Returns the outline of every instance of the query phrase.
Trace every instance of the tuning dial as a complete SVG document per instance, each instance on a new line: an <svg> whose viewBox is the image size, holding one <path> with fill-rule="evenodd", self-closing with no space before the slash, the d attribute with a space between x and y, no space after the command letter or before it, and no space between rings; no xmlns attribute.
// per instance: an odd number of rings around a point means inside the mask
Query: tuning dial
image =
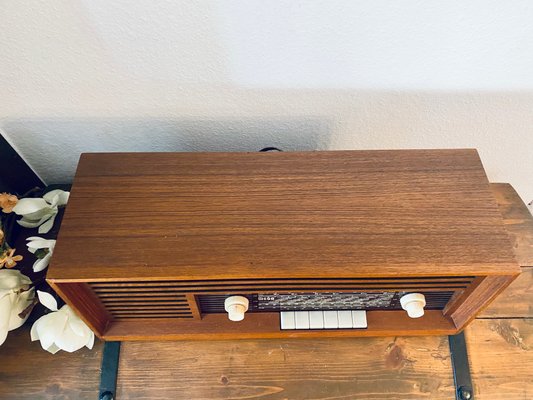
<svg viewBox="0 0 533 400"><path fill-rule="evenodd" d="M403 309L407 311L408 316L411 318L418 318L424 316L424 308L426 304L425 296L420 293L412 293L405 295L400 298L400 303Z"/></svg>
<svg viewBox="0 0 533 400"><path fill-rule="evenodd" d="M240 321L244 319L244 314L248 309L249 305L249 301L246 297L240 296L232 296L225 299L224 306L225 310L228 312L228 316L229 320L234 321Z"/></svg>

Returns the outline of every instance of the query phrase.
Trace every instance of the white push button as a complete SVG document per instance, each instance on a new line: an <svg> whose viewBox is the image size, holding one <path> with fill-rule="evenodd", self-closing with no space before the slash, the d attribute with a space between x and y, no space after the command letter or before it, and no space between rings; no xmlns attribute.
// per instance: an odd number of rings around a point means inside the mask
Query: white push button
<svg viewBox="0 0 533 400"><path fill-rule="evenodd" d="M280 312L281 328L284 330L291 329L358 329L368 328L366 316L366 311L360 310L346 311L321 311L299 312Z"/></svg>
<svg viewBox="0 0 533 400"><path fill-rule="evenodd" d="M353 328L352 315L351 311L338 311L338 328Z"/></svg>
<svg viewBox="0 0 533 400"><path fill-rule="evenodd" d="M244 314L248 309L249 305L249 301L246 297L240 296L231 296L226 298L224 304L225 309L228 313L228 318L232 321L240 321L244 319Z"/></svg>
<svg viewBox="0 0 533 400"><path fill-rule="evenodd" d="M422 293L411 293L406 295L405 295L400 298L400 303L403 309L407 311L409 318L418 318L424 316L424 308L426 304L425 297Z"/></svg>
<svg viewBox="0 0 533 400"><path fill-rule="evenodd" d="M299 312L295 312L295 321L296 329L309 329L310 327L309 316L309 312L305 311L297 311Z"/></svg>
<svg viewBox="0 0 533 400"><path fill-rule="evenodd" d="M291 311L282 311L281 313L280 311L281 327L282 330L287 329L296 329L295 318L295 312Z"/></svg>
<svg viewBox="0 0 533 400"><path fill-rule="evenodd" d="M337 329L338 327L338 315L337 311L325 311L323 312L324 316L324 328L327 329Z"/></svg>
<svg viewBox="0 0 533 400"><path fill-rule="evenodd" d="M357 311L353 310L352 312L351 310L352 318L352 327L355 328L367 328L368 326L367 324L366 311L362 310Z"/></svg>
<svg viewBox="0 0 533 400"><path fill-rule="evenodd" d="M323 312L321 311L310 311L309 313L310 329L323 329L324 327L324 319Z"/></svg>

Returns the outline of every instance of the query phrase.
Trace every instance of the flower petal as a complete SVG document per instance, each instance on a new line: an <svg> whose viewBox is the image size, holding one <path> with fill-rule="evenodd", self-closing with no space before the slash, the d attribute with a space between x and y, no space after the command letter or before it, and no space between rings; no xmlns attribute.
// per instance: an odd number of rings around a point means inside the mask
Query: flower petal
<svg viewBox="0 0 533 400"><path fill-rule="evenodd" d="M73 352L80 349L85 346L89 339L89 334L80 336L75 333L70 327L68 323L67 323L62 333L57 336L54 343L60 348L65 351L69 352Z"/></svg>
<svg viewBox="0 0 533 400"><path fill-rule="evenodd" d="M13 291L17 291L23 288L27 288L32 282L28 277L24 275L18 270L14 270L0 269L0 297L1 297L8 292Z"/></svg>
<svg viewBox="0 0 533 400"><path fill-rule="evenodd" d="M41 271L48 267L52 254L53 253L48 253L41 259L37 259L33 265L33 271L36 273Z"/></svg>
<svg viewBox="0 0 533 400"><path fill-rule="evenodd" d="M23 319L18 315L21 313L31 304L35 296L34 288L30 289L19 294L14 294L15 298L12 303L11 314L8 327L10 331L18 328L23 325L28 318L30 314L30 312L27 313Z"/></svg>
<svg viewBox="0 0 533 400"><path fill-rule="evenodd" d="M19 200L17 204L13 209L14 212L19 215L23 215L33 213L38 211L44 208L49 207L48 203L42 198L24 198Z"/></svg>
<svg viewBox="0 0 533 400"><path fill-rule="evenodd" d="M62 206L67 204L69 198L70 192L65 191L57 189L49 192L44 195L43 197L48 203L59 206Z"/></svg>
<svg viewBox="0 0 533 400"><path fill-rule="evenodd" d="M87 341L86 346L87 348L92 349L94 345L95 337L94 333L91 330L89 340Z"/></svg>
<svg viewBox="0 0 533 400"><path fill-rule="evenodd" d="M60 349L56 344L52 344L51 346L46 349L46 351L50 352L52 354L56 354Z"/></svg>
<svg viewBox="0 0 533 400"><path fill-rule="evenodd" d="M41 234L48 233L51 229L53 226L57 212L57 209L56 212L44 223L39 227L38 232Z"/></svg>
<svg viewBox="0 0 533 400"><path fill-rule="evenodd" d="M23 218L28 221L36 221L40 220L44 221L45 220L58 209L55 207L48 206L46 207L33 213L25 214L24 213Z"/></svg>
<svg viewBox="0 0 533 400"><path fill-rule="evenodd" d="M39 302L52 311L58 311L57 301L56 300L52 295L48 293L43 291L37 290L37 294L39 299Z"/></svg>
<svg viewBox="0 0 533 400"><path fill-rule="evenodd" d="M56 311L41 317L42 320L36 328L39 336L42 348L46 350L55 343L56 338L62 333L66 325L67 319L67 315L59 311Z"/></svg>
<svg viewBox="0 0 533 400"><path fill-rule="evenodd" d="M19 220L17 220L17 222L18 224L26 228L35 228L41 224L41 222L39 221L30 221L23 218Z"/></svg>
<svg viewBox="0 0 533 400"><path fill-rule="evenodd" d="M92 332L88 328L79 318L68 305L64 305L59 312L64 312L67 317L67 322L62 332L56 337L55 344L60 348L68 352L76 351L86 345L90 339L90 335ZM76 330L72 328L74 324L76 326Z"/></svg>
<svg viewBox="0 0 533 400"><path fill-rule="evenodd" d="M42 224L50 218L57 213L57 210L50 210L45 213L40 213L44 215L37 218L31 218L28 216L24 216L19 220L16 222L20 225L24 227L30 228L34 228Z"/></svg>
<svg viewBox="0 0 533 400"><path fill-rule="evenodd" d="M86 324L76 315L73 312L69 317L69 324L71 328L76 334L77 335L81 336L85 336L90 330Z"/></svg>
<svg viewBox="0 0 533 400"><path fill-rule="evenodd" d="M9 323L11 312L12 304L12 300L10 295L4 295L0 300L0 345L2 345L6 340L9 329Z"/></svg>
<svg viewBox="0 0 533 400"><path fill-rule="evenodd" d="M27 241L42 240L47 240L47 239L37 236L34 236L26 238Z"/></svg>
<svg viewBox="0 0 533 400"><path fill-rule="evenodd" d="M56 241L51 239L45 239L36 237L32 237L33 240L32 240L27 243L27 247L36 249L49 248L55 246ZM29 241L30 238L25 239Z"/></svg>
<svg viewBox="0 0 533 400"><path fill-rule="evenodd" d="M39 318L38 320L34 322L32 326L30 331L30 335L31 341L35 341L40 339L39 338L37 326L39 322L43 318Z"/></svg>

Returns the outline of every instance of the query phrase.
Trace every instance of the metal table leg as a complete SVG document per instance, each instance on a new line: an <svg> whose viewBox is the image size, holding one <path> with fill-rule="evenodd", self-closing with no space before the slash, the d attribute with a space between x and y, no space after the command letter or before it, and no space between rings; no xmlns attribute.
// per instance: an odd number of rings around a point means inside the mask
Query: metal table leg
<svg viewBox="0 0 533 400"><path fill-rule="evenodd" d="M121 342L105 342L104 347L102 360L99 395L99 400L114 400L116 396L116 386L117 380L120 349Z"/></svg>
<svg viewBox="0 0 533 400"><path fill-rule="evenodd" d="M449 342L454 379L456 391L456 400L473 400L474 398L473 388L470 371L467 351L464 332L462 332L456 335L449 336Z"/></svg>

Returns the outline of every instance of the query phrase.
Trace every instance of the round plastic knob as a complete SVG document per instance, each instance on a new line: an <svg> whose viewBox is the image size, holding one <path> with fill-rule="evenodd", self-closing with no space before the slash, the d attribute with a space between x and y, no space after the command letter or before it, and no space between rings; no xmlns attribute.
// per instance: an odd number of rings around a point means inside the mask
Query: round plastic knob
<svg viewBox="0 0 533 400"><path fill-rule="evenodd" d="M418 293L412 293L405 295L400 298L400 303L403 309L407 311L408 316L411 318L418 318L424 316L424 308L426 304L425 295Z"/></svg>
<svg viewBox="0 0 533 400"><path fill-rule="evenodd" d="M234 321L243 321L245 312L248 310L249 305L249 301L246 297L240 296L232 296L225 299L224 305L225 309L228 313L229 320Z"/></svg>

